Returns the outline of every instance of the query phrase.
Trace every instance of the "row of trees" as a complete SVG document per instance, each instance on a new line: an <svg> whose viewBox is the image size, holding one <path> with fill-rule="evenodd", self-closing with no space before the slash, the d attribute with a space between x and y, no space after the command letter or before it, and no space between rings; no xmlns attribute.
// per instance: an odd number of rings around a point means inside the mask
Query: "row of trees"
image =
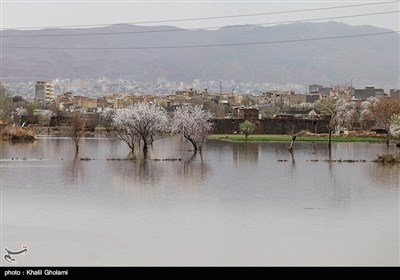
<svg viewBox="0 0 400 280"><path fill-rule="evenodd" d="M299 104L306 110L314 109L324 115L330 115L330 120L328 126L329 135L328 140L329 149L331 146L331 140L333 132L339 133L344 128L351 129L357 126L361 128L367 129L374 126L385 130L387 134L387 145L389 145L391 136L398 139L400 138L400 97L378 99L373 96L362 102L357 102L343 98L328 98L320 100L313 104ZM249 135L253 133L255 129L255 124L247 121L240 124L240 132L245 135L246 143ZM299 132L292 131L292 141L290 145L289 151L293 151L293 146L297 136L299 136ZM277 107L272 106L268 112L263 112L265 117L273 117L277 112L273 109ZM312 116L317 115L314 110Z"/></svg>
<svg viewBox="0 0 400 280"><path fill-rule="evenodd" d="M384 129L387 133L387 144L389 144L390 138L391 135L397 137L396 135L391 132L391 126L396 120L395 116L400 114L400 98L385 98L383 99L369 98L365 101L358 103L340 98L336 100L327 99L317 102L313 107L324 114L330 115L331 117L328 129L329 129L329 145L331 142L331 136L334 131L339 132L342 127L352 128L357 123L367 127L373 124L377 127Z"/></svg>
<svg viewBox="0 0 400 280"><path fill-rule="evenodd" d="M128 146L133 154L136 146L140 146L146 155L149 147L157 140L171 134L181 135L191 143L195 151L201 151L206 139L212 128L212 124L210 121L212 114L201 105L186 105L179 107L169 116L163 108L158 106L145 103L139 103L130 108L114 110L107 110L102 114L103 122L109 125L108 129L113 134L114 138L124 141ZM79 149L79 141L86 129L84 120L77 115L75 115L69 119L69 136L73 139L77 152Z"/></svg>
<svg viewBox="0 0 400 280"><path fill-rule="evenodd" d="M172 133L181 135L191 143L195 151L201 150L212 127L210 120L212 116L210 111L204 109L202 105L184 105L176 109L171 116L161 107L144 103L140 103L130 108L115 110L105 110L101 117L103 124L108 131L114 134L114 138L124 141L133 153L136 146L142 147L143 152L147 152L148 148L154 141ZM394 98L380 99L372 98L360 103L339 98L335 100L329 99L322 100L314 104L314 108L323 114L330 115L328 144L331 145L331 137L334 132L338 132L344 127L351 128L357 123L374 123L378 127L386 129L388 136L388 144L390 135L396 138L400 137L400 98ZM70 135L74 140L77 150L79 149L79 138L85 130L85 125L76 117L72 117L69 126L71 131ZM255 131L255 124L245 120L239 128L246 138ZM296 139L296 133L293 132L291 150Z"/></svg>

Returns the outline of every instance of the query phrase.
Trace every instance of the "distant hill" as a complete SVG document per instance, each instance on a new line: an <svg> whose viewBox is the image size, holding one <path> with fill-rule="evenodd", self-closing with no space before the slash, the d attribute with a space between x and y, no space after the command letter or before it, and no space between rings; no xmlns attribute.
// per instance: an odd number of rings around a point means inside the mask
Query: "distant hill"
<svg viewBox="0 0 400 280"><path fill-rule="evenodd" d="M79 50L15 49L3 48L3 77L23 77L39 79L74 77L91 77L101 75L112 77L123 77L146 81L155 81L161 74L170 80L187 81L197 78L209 80L232 79L239 81L252 81L282 83L290 82L304 84L313 83L334 84L352 80L355 85L375 84L376 86L399 87L399 34L384 35L290 43L252 45L248 46L169 49L111 50ZM268 27L256 26L227 27L216 30L186 30L171 32L156 32L114 35L108 36L89 36L14 38L3 37L3 45L14 46L65 47L127 47L150 46L206 45L271 41L348 35L366 33L384 32L390 30L369 26L352 26L335 22L324 23L298 23ZM47 29L36 31L19 31L13 30L0 32L4 36L46 34L75 34L107 32L135 32L176 29L170 26L147 27L131 25L112 25L108 27L72 29Z"/></svg>

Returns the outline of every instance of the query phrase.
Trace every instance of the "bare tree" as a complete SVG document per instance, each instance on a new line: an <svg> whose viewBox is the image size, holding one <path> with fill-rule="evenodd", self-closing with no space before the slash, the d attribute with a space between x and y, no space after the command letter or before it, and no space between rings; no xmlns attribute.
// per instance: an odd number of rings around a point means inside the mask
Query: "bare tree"
<svg viewBox="0 0 400 280"><path fill-rule="evenodd" d="M191 142L196 152L197 150L201 151L204 143L206 139L212 128L212 124L210 122L212 115L209 110L204 110L202 105L184 105L186 106L179 107L175 110L172 121L172 132L183 135L187 140Z"/></svg>
<svg viewBox="0 0 400 280"><path fill-rule="evenodd" d="M75 146L77 153L79 150L79 142L84 133L87 129L87 125L84 117L82 113L77 112L73 112L69 117L67 123L68 127L67 128L67 135L72 139Z"/></svg>

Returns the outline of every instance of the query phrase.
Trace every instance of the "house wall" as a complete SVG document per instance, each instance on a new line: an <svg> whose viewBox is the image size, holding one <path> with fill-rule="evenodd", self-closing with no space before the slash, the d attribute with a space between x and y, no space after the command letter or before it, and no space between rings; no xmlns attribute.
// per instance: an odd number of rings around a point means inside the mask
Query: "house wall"
<svg viewBox="0 0 400 280"><path fill-rule="evenodd" d="M298 132L302 130L307 130L314 133L328 133L329 120L296 119L264 119L255 121L254 122L256 125L256 129L255 134L288 134L294 132ZM218 134L224 134L239 133L239 124L245 121L242 119L213 119L213 133Z"/></svg>

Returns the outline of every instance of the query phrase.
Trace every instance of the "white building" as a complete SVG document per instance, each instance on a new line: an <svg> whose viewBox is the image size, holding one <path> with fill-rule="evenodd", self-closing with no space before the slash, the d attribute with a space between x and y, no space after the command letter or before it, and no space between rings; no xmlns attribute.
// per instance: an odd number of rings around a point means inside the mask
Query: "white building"
<svg viewBox="0 0 400 280"><path fill-rule="evenodd" d="M36 104L40 107L45 107L47 103L48 103L54 100L55 96L54 95L54 86L50 83L42 81L37 81L35 85L35 98Z"/></svg>

